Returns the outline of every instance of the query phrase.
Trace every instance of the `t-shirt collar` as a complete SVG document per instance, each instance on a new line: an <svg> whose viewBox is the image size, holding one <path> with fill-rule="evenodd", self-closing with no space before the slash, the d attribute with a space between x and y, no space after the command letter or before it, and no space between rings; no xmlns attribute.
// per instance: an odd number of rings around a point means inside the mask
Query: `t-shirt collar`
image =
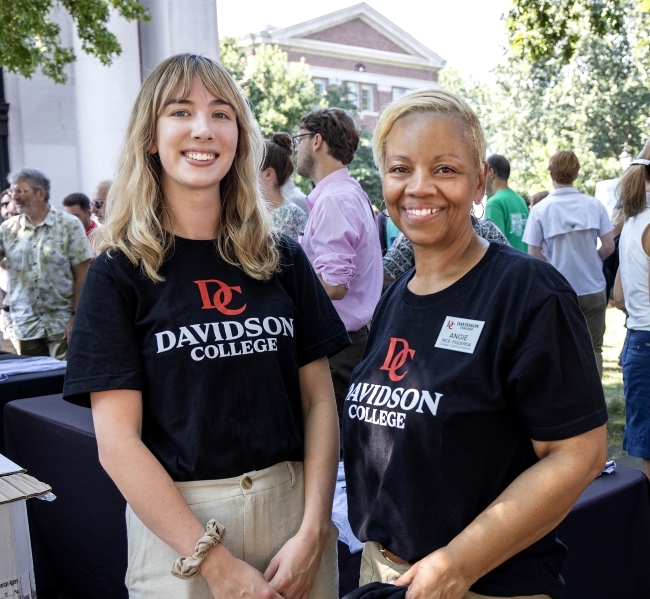
<svg viewBox="0 0 650 599"><path fill-rule="evenodd" d="M309 211L311 211L317 200L326 186L331 182L348 179L349 177L348 167L344 167L331 173L322 179L315 187L306 198Z"/></svg>
<svg viewBox="0 0 650 599"><path fill-rule="evenodd" d="M576 188L572 187L567 187L565 188L559 188L552 190L549 194L549 196L567 195L569 194L576 193L580 193Z"/></svg>

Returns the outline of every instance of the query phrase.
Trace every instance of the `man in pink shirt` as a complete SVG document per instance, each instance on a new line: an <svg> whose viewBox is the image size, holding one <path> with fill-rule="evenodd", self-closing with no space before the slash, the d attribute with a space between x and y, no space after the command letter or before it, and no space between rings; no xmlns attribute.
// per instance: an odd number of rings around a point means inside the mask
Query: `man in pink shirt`
<svg viewBox="0 0 650 599"><path fill-rule="evenodd" d="M359 132L350 114L341 108L315 109L301 118L299 134L293 137L296 154L297 172L312 181L315 187L307 198L309 216L301 243L326 291L350 335L352 345L329 360L338 409L342 410L352 371L361 359L367 336L367 327L381 293L383 276L380 243L370 200L357 181L351 178L346 167L352 161L359 142Z"/></svg>

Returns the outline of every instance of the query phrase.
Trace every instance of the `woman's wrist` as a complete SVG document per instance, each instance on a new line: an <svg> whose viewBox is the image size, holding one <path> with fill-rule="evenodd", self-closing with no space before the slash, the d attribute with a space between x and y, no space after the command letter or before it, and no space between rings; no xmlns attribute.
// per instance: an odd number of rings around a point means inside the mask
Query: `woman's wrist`
<svg viewBox="0 0 650 599"><path fill-rule="evenodd" d="M232 555L229 550L224 547L222 543L218 543L218 544L210 548L200 567L200 574L209 581L219 579L222 575L222 568Z"/></svg>
<svg viewBox="0 0 650 599"><path fill-rule="evenodd" d="M326 545L330 537L331 531L331 518L326 519L322 519L314 522L310 521L309 522L303 521L298 533L309 541L315 543L322 548Z"/></svg>

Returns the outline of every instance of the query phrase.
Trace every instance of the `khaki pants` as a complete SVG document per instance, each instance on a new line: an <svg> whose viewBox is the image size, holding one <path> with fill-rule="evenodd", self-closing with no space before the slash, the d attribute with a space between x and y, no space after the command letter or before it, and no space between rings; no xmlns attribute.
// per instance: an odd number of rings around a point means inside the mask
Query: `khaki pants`
<svg viewBox="0 0 650 599"><path fill-rule="evenodd" d="M263 573L273 557L289 538L296 534L301 524L304 510L304 478L302 462L283 462L261 471L250 472L243 476L220 480L198 481L175 483L197 518L203 523L213 518L225 526L226 531L223 543L234 555ZM214 599L207 583L201 575L189 580L176 579L171 573L172 564L179 555L146 528L127 505L128 567L125 580L130 599ZM338 531L332 523L330 537L309 599L337 599L338 593L337 545Z"/></svg>
<svg viewBox="0 0 650 599"><path fill-rule="evenodd" d="M28 340L22 340L14 338L11 339L16 351L19 355L34 356L47 356L61 360L66 360L68 347L66 338L64 340L64 333L50 335L44 338Z"/></svg>
<svg viewBox="0 0 650 599"><path fill-rule="evenodd" d="M360 586L366 584L373 582L392 582L396 580L410 569L410 564L396 564L387 560L381 552L379 548L379 544L374 542L367 542L364 547L362 555L360 574ZM489 597L469 591L465 594L464 599L503 599L501 598ZM536 595L524 597L522 596L507 598L510 599L550 599L549 595Z"/></svg>
<svg viewBox="0 0 650 599"><path fill-rule="evenodd" d="M585 317L590 335L599 373L602 378L602 349L605 330L606 319L607 299L605 290L597 293L578 296L580 307Z"/></svg>

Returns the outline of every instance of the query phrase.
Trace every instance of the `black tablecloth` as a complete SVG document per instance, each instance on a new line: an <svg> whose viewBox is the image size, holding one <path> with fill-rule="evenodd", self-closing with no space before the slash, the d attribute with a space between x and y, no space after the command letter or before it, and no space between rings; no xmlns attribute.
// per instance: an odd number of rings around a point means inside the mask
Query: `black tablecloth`
<svg viewBox="0 0 650 599"><path fill-rule="evenodd" d="M28 502L38 592L43 590L42 580L48 582L48 569L51 565L69 599L126 599L127 595L123 582L126 568L125 502L99 464L90 410L67 404L58 395L11 402L5 408L5 425L7 456L26 469L32 475L52 485L57 500L51 503L32 500ZM569 548L563 572L566 582L565 599L650 599L650 503L648 479L636 470L617 468L614 473L600 477L585 491L574 508L558 529L558 536ZM348 592L357 584L360 554L352 554L340 545L341 591Z"/></svg>
<svg viewBox="0 0 650 599"><path fill-rule="evenodd" d="M65 367L57 370L19 375L10 375L7 381L0 382L0 453L4 453L4 428L2 424L2 415L6 404L12 400L62 393L65 373ZM14 354L0 353L0 361L27 358L31 356L19 356Z"/></svg>
<svg viewBox="0 0 650 599"><path fill-rule="evenodd" d="M5 410L6 456L28 470L29 474L51 485L57 499L50 503L31 499L28 504L37 590L39 594L58 585L69 599L127 599L127 593L124 583L127 555L126 549L125 500L99 464L91 411L63 401L60 395L28 399L8 403Z"/></svg>
<svg viewBox="0 0 650 599"><path fill-rule="evenodd" d="M557 536L569 549L562 573L567 585L562 599L650 599L650 508L649 481L641 471L624 468L617 468L612 474L602 475L588 487L570 513L558 528Z"/></svg>

